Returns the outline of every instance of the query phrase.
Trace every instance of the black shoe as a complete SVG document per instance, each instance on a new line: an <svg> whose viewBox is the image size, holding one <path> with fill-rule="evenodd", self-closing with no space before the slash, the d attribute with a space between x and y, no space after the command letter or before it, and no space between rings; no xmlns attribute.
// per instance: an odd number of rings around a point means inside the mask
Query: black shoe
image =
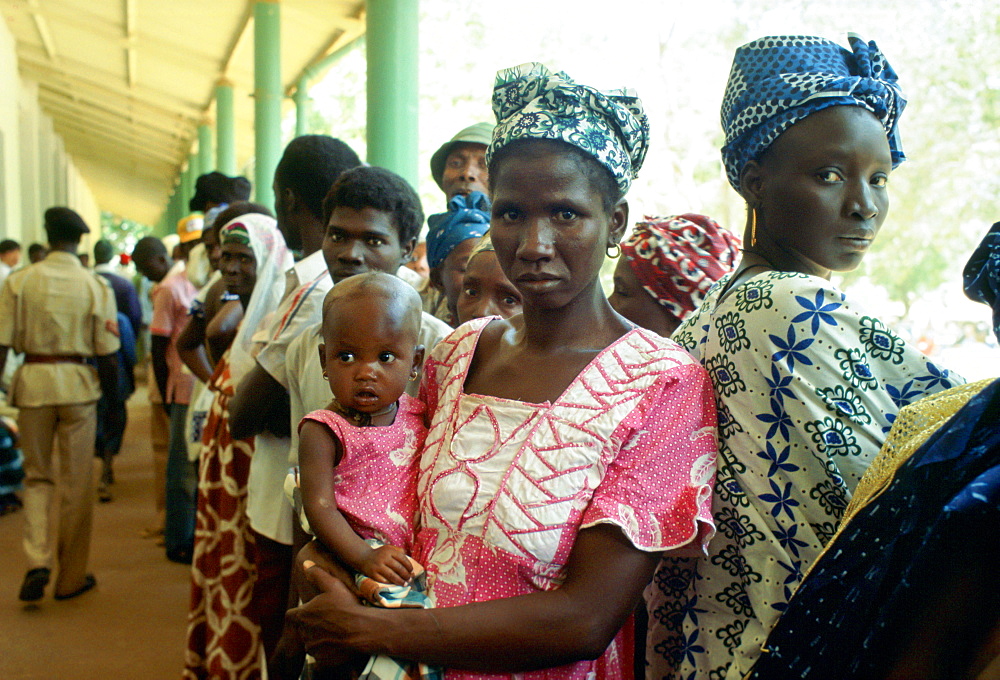
<svg viewBox="0 0 1000 680"><path fill-rule="evenodd" d="M44 595L44 590L49 581L51 572L49 568L43 567L30 569L26 574L19 593L19 600L27 602L33 602L41 599Z"/></svg>
<svg viewBox="0 0 1000 680"><path fill-rule="evenodd" d="M166 554L167 560L177 563L190 565L192 562L192 551L187 549L174 549L172 550L167 550Z"/></svg>
<svg viewBox="0 0 1000 680"><path fill-rule="evenodd" d="M23 504L19 497L15 494L11 493L0 496L0 517L17 511L22 508Z"/></svg>
<svg viewBox="0 0 1000 680"><path fill-rule="evenodd" d="M76 590L67 594L54 594L54 600L67 600L83 594L94 588L97 584L96 579L92 574L87 574L84 580L84 584Z"/></svg>

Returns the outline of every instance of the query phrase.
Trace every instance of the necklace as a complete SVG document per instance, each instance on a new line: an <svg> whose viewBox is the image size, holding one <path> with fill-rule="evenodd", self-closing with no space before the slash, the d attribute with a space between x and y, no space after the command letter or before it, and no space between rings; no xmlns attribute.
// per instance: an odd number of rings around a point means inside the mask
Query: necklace
<svg viewBox="0 0 1000 680"><path fill-rule="evenodd" d="M398 402L394 402L375 412L369 413L360 411L350 407L344 407L334 400L332 404L335 407L336 411L346 418L354 422L357 426L362 427L370 426L373 419L387 414L393 412L397 409Z"/></svg>
<svg viewBox="0 0 1000 680"><path fill-rule="evenodd" d="M751 264L742 267L731 276L717 297L717 302L721 302L729 293L734 286L738 279L740 279L744 273L752 269L758 268L769 269L777 271L776 267L766 258L762 255L754 251L744 250L744 256L749 254L761 259L765 263Z"/></svg>

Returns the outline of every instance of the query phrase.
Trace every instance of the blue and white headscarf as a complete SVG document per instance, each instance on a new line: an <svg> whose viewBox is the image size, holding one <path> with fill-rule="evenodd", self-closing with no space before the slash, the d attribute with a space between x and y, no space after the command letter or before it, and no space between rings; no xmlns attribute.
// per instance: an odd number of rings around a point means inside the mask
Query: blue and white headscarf
<svg viewBox="0 0 1000 680"><path fill-rule="evenodd" d="M850 51L829 40L807 36L775 36L758 39L737 49L721 109L722 126L726 136L722 154L729 182L736 190L740 191L740 174L747 162L758 159L784 130L812 113L833 106L847 105L863 107L877 116L886 130L894 169L905 159L896 125L906 103L894 71L873 41L867 42L849 33Z"/></svg>
<svg viewBox="0 0 1000 680"><path fill-rule="evenodd" d="M489 230L491 205L487 196L481 192L474 191L467 195L458 194L450 199L448 205L448 212L428 216L428 233L426 237L427 259L429 267L434 268L440 266L455 247L463 241L483 236Z"/></svg>
<svg viewBox="0 0 1000 680"><path fill-rule="evenodd" d="M634 91L623 89L603 92L589 86L578 84L563 72L553 73L541 63L532 62L497 72L492 107L497 120L492 142L486 152L487 163L500 148L517 139L558 139L573 145L593 156L614 175L623 196L627 192L643 163L649 144L649 124L641 103Z"/></svg>
<svg viewBox="0 0 1000 680"><path fill-rule="evenodd" d="M1000 222L996 222L990 229L965 266L963 273L965 293L970 299L990 305L993 309L993 325L996 336L1000 340Z"/></svg>

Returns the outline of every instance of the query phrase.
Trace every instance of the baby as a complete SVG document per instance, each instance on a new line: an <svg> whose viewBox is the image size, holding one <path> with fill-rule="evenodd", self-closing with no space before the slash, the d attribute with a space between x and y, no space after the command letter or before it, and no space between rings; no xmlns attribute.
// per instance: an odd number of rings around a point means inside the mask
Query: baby
<svg viewBox="0 0 1000 680"><path fill-rule="evenodd" d="M310 412L300 424L299 466L303 509L313 532L319 541L348 567L378 582L403 586L413 577L415 564L406 556L412 542L416 500L415 490L417 457L427 431L423 423L423 404L403 393L408 381L417 380L425 351L417 340L421 321L421 300L414 289L398 277L377 271L348 277L330 290L324 301L320 361L334 397L327 409Z"/></svg>

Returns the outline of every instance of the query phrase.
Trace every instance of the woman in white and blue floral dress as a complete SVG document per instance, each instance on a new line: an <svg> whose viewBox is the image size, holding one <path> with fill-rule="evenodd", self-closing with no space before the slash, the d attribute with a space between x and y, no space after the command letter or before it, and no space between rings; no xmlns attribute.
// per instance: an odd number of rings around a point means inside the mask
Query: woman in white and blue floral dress
<svg viewBox="0 0 1000 680"><path fill-rule="evenodd" d="M749 204L741 267L718 284L672 337L699 359L711 375L718 405L720 449L713 513L719 530L705 558L664 560L647 592L650 614L648 678L740 678L758 655L769 631L820 550L831 537L857 483L881 445L900 406L963 381L935 365L828 281L832 272L855 269L883 223L888 209L887 182L891 170L903 160L895 125L905 103L892 70L875 45L851 36L851 51L819 38L785 36L761 39L738 49L721 111L727 144L722 150L730 182Z"/></svg>

